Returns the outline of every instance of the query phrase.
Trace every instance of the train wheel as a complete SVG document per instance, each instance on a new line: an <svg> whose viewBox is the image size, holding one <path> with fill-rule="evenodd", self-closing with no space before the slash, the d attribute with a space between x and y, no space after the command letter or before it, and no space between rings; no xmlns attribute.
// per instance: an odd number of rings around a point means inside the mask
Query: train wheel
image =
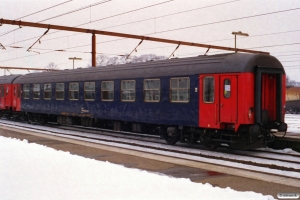
<svg viewBox="0 0 300 200"><path fill-rule="evenodd" d="M218 146L219 148L220 144L218 143L206 143L205 146L208 150L213 150L217 149Z"/></svg>
<svg viewBox="0 0 300 200"><path fill-rule="evenodd" d="M214 138L207 136L205 137L204 138L204 144L206 148L206 149L211 150L215 150L219 145L220 147L220 142L218 142L211 140Z"/></svg>
<svg viewBox="0 0 300 200"><path fill-rule="evenodd" d="M179 140L180 139L179 136L166 136L165 141L168 143L166 144L172 145L176 144Z"/></svg>

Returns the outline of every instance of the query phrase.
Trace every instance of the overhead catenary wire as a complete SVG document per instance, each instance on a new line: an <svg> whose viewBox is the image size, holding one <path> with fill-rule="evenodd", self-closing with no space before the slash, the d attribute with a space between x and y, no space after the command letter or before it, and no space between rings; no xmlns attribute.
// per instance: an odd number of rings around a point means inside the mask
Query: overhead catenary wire
<svg viewBox="0 0 300 200"><path fill-rule="evenodd" d="M252 47L246 49L257 49L262 48L273 47L284 46L299 45L300 43L300 42L296 42L296 43L283 44L273 45L266 46Z"/></svg>
<svg viewBox="0 0 300 200"><path fill-rule="evenodd" d="M174 13L168 14L169 15L164 15L156 17L154 18L161 18L174 15L180 14L197 10L202 9L208 8L216 6L220 6L221 5L235 2L239 1L243 1L241 0L233 0L235 1L230 1L222 3L206 6L198 8L182 11ZM120 13L116 15L110 16L105 18L106 19L112 18L113 17L118 16L129 13L136 11L142 10L143 9L152 7L159 4L156 4L148 6L133 10L122 13ZM101 28L101 30L103 30L108 29L114 27L125 25L126 24L120 24L122 25L111 26L113 27ZM153 18L149 18L151 19L147 19L133 22L130 23L135 23L150 20L154 19ZM38 35L37 37L33 37L25 40L19 41L16 43L38 38ZM68 36L63 36L59 37L56 37L59 38L70 37ZM98 19L95 21L104 20L104 19L104 18L100 18L102 19ZM81 34L83 33L79 33L77 34L73 34L70 36L77 35ZM47 39L44 41L48 40L51 40L56 39L56 38L52 38L51 39ZM82 25L84 25L90 23L94 23L91 21L89 22ZM53 32L52 34L58 32L60 31L55 31L57 32ZM39 22L46 21L44 20L43 20ZM80 26L79 24L78 26Z"/></svg>
<svg viewBox="0 0 300 200"><path fill-rule="evenodd" d="M155 6L159 4L154 4L149 6L148 6L137 9L136 9L122 13L115 15L110 16L105 18L98 19L94 21L93 22L110 18L121 15L132 12L143 9ZM251 17L264 15L273 14L281 12L285 12L288 11L293 10L295 9L291 9L289 10L279 11L268 13L258 14L260 15L248 16L242 18L249 18ZM207 7L217 6L215 5L222 5L220 4L217 4L208 6ZM223 3L222 4L235 2L236 1L232 1ZM234 19L230 19L232 20L243 19L241 18L236 18ZM200 7L202 8L191 9L194 10L203 8L207 8L205 7ZM89 23L83 23L85 24L78 25L75 27L79 26L84 25ZM217 22L207 23L206 25L215 23ZM52 34L61 31L56 31L52 33L50 34ZM187 10L189 11L181 11L183 12L187 12L192 10ZM215 42L213 41L206 41L209 42ZM22 42L25 41L27 41L26 40L22 40ZM172 15L177 13L172 13L174 14L169 14ZM150 34L152 33L148 34L146 35L152 35ZM35 38L30 38L29 40ZM162 2L162 3L166 3L167 2ZM67 36L62 36L65 37L69 37ZM225 21L221 21L219 22L223 22ZM298 31L300 30L296 30L294 31ZM278 34L277 33L273 33L276 34ZM300 8L295 8L298 9ZM251 36L254 37L256 36ZM63 37L58 37L61 38ZM168 2L170 1L166 1ZM180 13L179 11L178 13ZM166 14L165 16L167 16ZM198 26L200 26L199 24ZM293 32L292 30L291 32ZM281 32L277 32L279 33ZM79 34L81 34L80 32ZM49 33L48 35L50 35ZM34 37L36 38L38 37ZM227 40L226 38L225 40Z"/></svg>
<svg viewBox="0 0 300 200"><path fill-rule="evenodd" d="M51 19L55 19L55 18L64 16L70 14L86 9L96 6L101 4L106 3L110 1L113 1L111 0L102 0L102 1L92 4L91 4L87 6L82 7L71 11L69 11L65 13L60 14L46 19L39 21L37 22L43 22Z"/></svg>
<svg viewBox="0 0 300 200"><path fill-rule="evenodd" d="M136 9L135 9L121 13L115 15L109 16L105 18L98 19L94 21L82 24L75 26L73 27L77 27L87 24L92 23L96 21L107 19L122 15L138 11L152 7L160 5L166 3L173 1L175 0L170 0L168 1L163 2L155 4L154 4L147 6ZM16 42L17 43L26 41L37 38L40 36L35 36L37 37L34 37L20 41ZM55 34L53 33L62 32L60 31L55 31L49 34L47 35ZM72 34L74 35L78 35L83 33L79 33L77 34ZM64 37L60 37L58 38L68 37L70 36L62 36Z"/></svg>
<svg viewBox="0 0 300 200"><path fill-rule="evenodd" d="M289 31L277 32L273 33L261 34L249 36L250 37L257 37L271 35L287 33L295 32L299 32L300 30L293 30ZM121 39L110 40L108 41L96 43L98 44L102 43L113 42L123 40L127 40L123 38ZM206 42L215 42L219 41L232 40L232 37L230 40L229 38L227 39L216 40L210 41L203 41ZM19 41L16 43L25 41L30 40L38 37L34 37L34 38L27 39L25 40ZM45 39L44 41L56 39L58 38L51 38L49 39ZM58 37L59 38L69 37L70 35L66 36ZM71 35L71 36L76 35L83 34L81 33L77 34L75 34ZM88 46L91 44L87 44L89 45L84 45L78 47ZM165 48L163 47L157 47L160 48ZM147 34L145 35L149 35L151 34ZM143 50L145 49L140 49ZM57 30L56 32L58 32ZM169 45L168 47L170 47ZM155 49L154 47L153 49Z"/></svg>
<svg viewBox="0 0 300 200"><path fill-rule="evenodd" d="M53 6L49 7L46 8L33 13L28 14L24 16L20 17L14 20L18 20L32 15L48 10L64 4L72 1L74 0L69 0L67 1L66 1L62 3L57 4ZM6 35L19 29L20 29L20 27L16 29L15 29L0 35L0 37Z"/></svg>
<svg viewBox="0 0 300 200"><path fill-rule="evenodd" d="M175 0L167 0L169 1L165 1L160 3L154 4L147 6L136 9L135 9L121 13L114 15L103 18L97 19L92 21L90 20L89 22L81 24L75 26L73 27L78 27L92 23L99 21L108 19L112 18L126 14L138 11L152 7L167 3L174 1ZM58 32L62 32L60 31L56 31L51 34L53 34Z"/></svg>
<svg viewBox="0 0 300 200"><path fill-rule="evenodd" d="M77 46L73 47L65 48L64 51L59 51L56 49L52 49L38 48L34 48L32 49L45 50L49 50L48 52L40 53L40 55L49 53L54 52L67 52L84 53L90 53L92 52L80 51L71 51L67 49L79 48L77 47L83 47L82 44L81 46ZM109 53L96 53L99 54L103 54L108 55L119 56L124 54L124 52L120 53L113 54ZM0 60L0 62L2 62L18 59L25 58L30 56L24 56L23 57L7 59L5 60ZM190 55L199 55L199 53L196 53L192 54L181 54L185 56ZM29 55L31 56L29 57L33 56L39 56L37 55ZM285 44L281 44L280 46L284 46ZM273 45L273 47L276 47L276 45ZM173 46L167 46L170 47L175 47ZM286 44L287 45L292 45L290 44ZM83 46L87 46L89 45L85 45ZM267 46L270 47L272 46ZM143 49L138 49L141 50ZM220 51L215 51L218 52Z"/></svg>
<svg viewBox="0 0 300 200"><path fill-rule="evenodd" d="M81 10L85 9L90 8L97 5L111 1L113 0L103 0L103 1L96 3L83 7L79 8L75 10L70 11L66 13L61 14L56 16L39 21L37 22L42 22L52 19L63 16L69 14L80 11ZM28 16L39 13L40 12L53 8L66 3L74 0L71 0L63 3L61 3L56 5L42 10L25 16L21 17L17 19L14 20L16 20L21 19ZM0 36L0 37L6 35L19 29L21 28L16 28L18 29L15 29L11 31L5 33L1 35Z"/></svg>
<svg viewBox="0 0 300 200"><path fill-rule="evenodd" d="M211 5L197 8L193 9L186 10L168 14L150 18L145 19L132 22L130 22L126 23L113 26L102 28L101 29L103 30L111 28L119 27L120 26L127 25L131 24L136 23L147 21L155 19L155 20L161 18L167 17L180 14L194 11L198 10L203 9L209 8L222 5L236 2L241 1L243 0L233 0L235 1L231 1L215 4Z"/></svg>
<svg viewBox="0 0 300 200"><path fill-rule="evenodd" d="M46 8L30 14L28 14L24 16L20 17L14 20L18 20L32 15L45 11L56 7L70 2L74 0L69 0L64 2L63 2L50 7Z"/></svg>
<svg viewBox="0 0 300 200"><path fill-rule="evenodd" d="M288 12L292 11L299 10L300 8L292 8L294 9L289 9L278 11L265 13L254 15L247 16L243 17L234 18L232 19L224 20L208 23L201 24L190 26L183 27L172 29L160 31L156 31L155 35L156 34L170 32L193 28L197 27L210 25L222 23L233 21L239 20L252 18L264 16L276 14L281 13ZM150 34L151 35L155 33Z"/></svg>

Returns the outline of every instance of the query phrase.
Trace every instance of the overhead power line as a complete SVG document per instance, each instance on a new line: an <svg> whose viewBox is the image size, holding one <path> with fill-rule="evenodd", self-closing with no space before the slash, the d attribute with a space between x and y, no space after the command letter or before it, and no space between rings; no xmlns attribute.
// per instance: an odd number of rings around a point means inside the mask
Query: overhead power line
<svg viewBox="0 0 300 200"><path fill-rule="evenodd" d="M292 60L290 61L280 61L283 62L300 62L300 60Z"/></svg>
<svg viewBox="0 0 300 200"><path fill-rule="evenodd" d="M166 3L168 3L175 0L170 0L168 1L163 2L155 4L154 4L147 6L132 10L121 13L114 15L99 19L95 20L91 22L86 23L75 26L76 27L77 27L98 21L107 19L122 15L130 13L141 10L152 7L160 5ZM34 37L20 41L14 43L17 43L27 41L29 40L38 38L39 36L35 37ZM48 34L49 35L56 33L61 31L56 31ZM59 37L57 38L70 37L68 36L64 36L63 37ZM78 35L79 34L74 34L74 35ZM2 36L1 34L0 37ZM17 30L16 28L15 30ZM80 34L82 33L78 33ZM50 40L49 38L48 40Z"/></svg>
<svg viewBox="0 0 300 200"><path fill-rule="evenodd" d="M48 10L56 7L62 5L71 1L74 1L72 0L68 0L70 1L66 1L62 3L57 4L53 6L43 9L33 13L28 14L24 16L20 17L14 20L18 20L32 15ZM16 30L21 29L19 28L13 30L0 35L0 37L8 34Z"/></svg>
<svg viewBox="0 0 300 200"><path fill-rule="evenodd" d="M54 16L43 20L37 22L42 22L52 19L66 15L76 12L86 9L96 6L100 4L106 3L110 1L113 1L111 0L104 0L100 2L99 2L86 6L70 11L69 11L65 13Z"/></svg>
<svg viewBox="0 0 300 200"><path fill-rule="evenodd" d="M300 56L300 54L291 54L287 55L281 55L275 57L279 57L292 56Z"/></svg>
<svg viewBox="0 0 300 200"><path fill-rule="evenodd" d="M17 59L40 55L45 54L56 52L66 52L83 53L90 53L92 52L80 51L73 51L68 49L72 49L86 46L90 46L90 44L88 45L82 45L68 48L57 50L59 49L51 49L39 48L35 48L33 49L42 50L48 50L50 51L38 54L26 56L4 60L0 60L0 62L8 61ZM116 56L124 54L124 52L120 53L113 54L107 53L96 53L98 54L102 54ZM195 52L197 53L181 54L185 56L194 55L199 55L199 52ZM166 46L162 47L156 47L159 48L164 48L175 47L173 46ZM292 45L290 44L282 44L279 46ZM284 62L297 62L295 61L281 61ZM278 45L273 45L273 47L276 47ZM150 49L157 49L155 48L147 48ZM146 49L138 49L141 50L148 50ZM221 51L215 51L215 53L219 52ZM102 43L106 43L104 42L99 42ZM24 48L26 47L22 47L20 48ZM257 47L255 48L259 48L261 47ZM119 38L118 40L120 40ZM99 44L98 42L97 44ZM261 48L263 48L262 46Z"/></svg>
<svg viewBox="0 0 300 200"><path fill-rule="evenodd" d="M92 23L99 21L104 20L111 18L112 18L126 14L138 11L152 7L163 4L168 3L173 1L175 0L167 0L169 1L165 1L160 3L154 4L147 6L136 9L135 9L121 13L114 15L98 19L85 23L75 26L76 27L82 26L87 24Z"/></svg>
<svg viewBox="0 0 300 200"><path fill-rule="evenodd" d="M148 34L150 35L160 33L170 32L175 31L187 29L203 26L211 25L216 24L228 22L233 21L239 20L252 18L259 17L263 16L276 14L286 12L292 11L299 10L300 8L293 8L295 9L290 9L278 11L266 13L259 14L236 18L225 20L214 22L209 23L201 24L190 26L183 27L179 28L166 30L157 32L156 33Z"/></svg>
<svg viewBox="0 0 300 200"><path fill-rule="evenodd" d="M291 43L289 44L282 44L274 45L264 46L256 47L246 48L249 49L256 49L270 47L286 46L295 45L299 45L300 43Z"/></svg>
<svg viewBox="0 0 300 200"><path fill-rule="evenodd" d="M227 4L229 4L234 2L243 1L241 0L233 0L235 1L231 1L215 4L211 5L197 8L193 9L191 9L183 11L172 13L165 15L163 15L155 17L145 19L131 22L126 23L112 26L103 28L101 29L103 30L111 28L119 27L120 26L127 25L131 24L136 23L157 19L171 16L180 14L194 11L204 9L213 7L222 5Z"/></svg>
<svg viewBox="0 0 300 200"><path fill-rule="evenodd" d="M32 15L45 11L50 9L64 4L70 2L74 0L68 0L70 1L66 1L62 3L57 4L53 6L43 9L33 13L25 15L25 16L20 17L14 20L18 20Z"/></svg>

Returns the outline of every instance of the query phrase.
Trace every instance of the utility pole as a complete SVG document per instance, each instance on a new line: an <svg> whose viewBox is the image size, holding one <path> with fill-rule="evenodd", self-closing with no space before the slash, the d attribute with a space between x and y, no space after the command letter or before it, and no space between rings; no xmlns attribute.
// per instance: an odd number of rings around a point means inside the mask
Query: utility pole
<svg viewBox="0 0 300 200"><path fill-rule="evenodd" d="M82 60L82 58L72 57L74 58L70 57L69 60L73 60L73 70L74 68L74 61L77 60Z"/></svg>

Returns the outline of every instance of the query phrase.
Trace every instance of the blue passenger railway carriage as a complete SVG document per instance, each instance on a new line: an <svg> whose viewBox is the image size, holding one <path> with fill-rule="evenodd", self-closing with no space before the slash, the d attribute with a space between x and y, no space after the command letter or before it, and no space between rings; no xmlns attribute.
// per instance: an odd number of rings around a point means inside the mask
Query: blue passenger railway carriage
<svg viewBox="0 0 300 200"><path fill-rule="evenodd" d="M170 144L178 142L201 143L212 149L224 142L235 148L247 149L265 146L272 138L272 131L286 131L287 127L284 121L285 87L285 73L283 67L277 59L269 55L236 53L218 55L145 62L93 68L37 73L18 76L12 82L22 94L19 99L20 103L20 111L10 113L31 121L38 121L42 123L53 121L63 124L77 124L87 126L109 127L118 131L123 130L154 134L158 134Z"/></svg>

